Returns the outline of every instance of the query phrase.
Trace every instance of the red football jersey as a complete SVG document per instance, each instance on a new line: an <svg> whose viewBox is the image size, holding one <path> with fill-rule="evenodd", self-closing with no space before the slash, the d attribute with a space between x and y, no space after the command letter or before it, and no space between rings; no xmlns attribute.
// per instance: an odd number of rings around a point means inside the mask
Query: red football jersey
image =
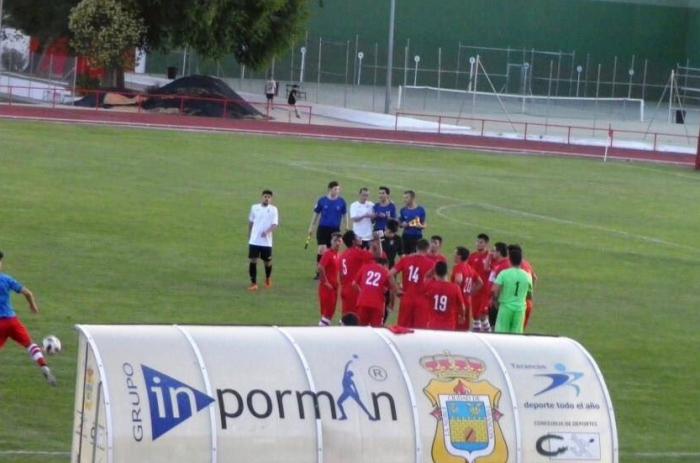
<svg viewBox="0 0 700 463"><path fill-rule="evenodd" d="M451 282L456 283L456 275L461 275L461 282L458 283L462 291L465 302L470 307L470 296L476 283L480 281L483 283L478 273L469 265L465 262L463 262L454 266L451 275Z"/></svg>
<svg viewBox="0 0 700 463"><path fill-rule="evenodd" d="M478 252L478 251L471 254L470 255L467 262L480 276L485 286L488 284L488 280L490 273L491 269L489 255L490 254L488 251Z"/></svg>
<svg viewBox="0 0 700 463"><path fill-rule="evenodd" d="M430 329L455 330L457 326L459 313L464 305L464 301L461 288L457 284L441 280L435 280L426 282L425 291L429 306L429 316L427 326Z"/></svg>
<svg viewBox="0 0 700 463"><path fill-rule="evenodd" d="M340 282L342 286L352 285L353 282L357 273L363 265L374 261L374 256L370 251L356 247L352 247L343 252L340 256Z"/></svg>
<svg viewBox="0 0 700 463"><path fill-rule="evenodd" d="M355 282L359 285L360 289L356 305L359 307L371 307L379 310L383 310L385 306L385 295L390 286L390 275L387 268L377 263L364 264L355 277Z"/></svg>
<svg viewBox="0 0 700 463"><path fill-rule="evenodd" d="M404 293L411 294L418 294L422 292L426 274L434 268L435 261L424 255L414 254L402 258L394 268L395 271L402 274L402 286Z"/></svg>
<svg viewBox="0 0 700 463"><path fill-rule="evenodd" d="M521 265L521 269L527 272L533 279L533 280L537 278L534 269L530 263L526 260L522 260Z"/></svg>
<svg viewBox="0 0 700 463"><path fill-rule="evenodd" d="M333 250L329 249L323 255L321 259L320 264L324 269L325 275L328 281L333 287L338 288L339 262L339 257L338 252ZM324 284L324 281L320 281L320 284Z"/></svg>
<svg viewBox="0 0 700 463"><path fill-rule="evenodd" d="M505 258L500 261L492 266L492 269L489 278L490 285L494 283L498 275L504 270L511 268L511 264L509 259Z"/></svg>
<svg viewBox="0 0 700 463"><path fill-rule="evenodd" d="M441 254L432 254L428 253L427 256L429 258L436 264L438 262L443 262L447 263L447 260L445 256Z"/></svg>

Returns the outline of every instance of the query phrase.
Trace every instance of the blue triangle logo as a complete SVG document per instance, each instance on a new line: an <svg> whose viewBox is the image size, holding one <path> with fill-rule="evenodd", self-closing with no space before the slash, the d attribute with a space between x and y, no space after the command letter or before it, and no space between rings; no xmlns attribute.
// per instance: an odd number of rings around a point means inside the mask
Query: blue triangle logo
<svg viewBox="0 0 700 463"><path fill-rule="evenodd" d="M193 388L170 376L141 364L147 390L151 419L152 439L155 440L208 406L213 403L214 399L200 391Z"/></svg>

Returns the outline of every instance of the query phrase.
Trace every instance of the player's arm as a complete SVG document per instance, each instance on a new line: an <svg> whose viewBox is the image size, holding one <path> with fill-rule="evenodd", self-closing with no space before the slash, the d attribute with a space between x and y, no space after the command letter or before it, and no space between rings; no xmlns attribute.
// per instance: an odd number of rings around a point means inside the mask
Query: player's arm
<svg viewBox="0 0 700 463"><path fill-rule="evenodd" d="M310 224L308 229L308 233L311 234L316 227L318 223L320 215L320 213L314 212L312 216Z"/></svg>
<svg viewBox="0 0 700 463"><path fill-rule="evenodd" d="M274 216L271 225L269 226L267 230L265 230L261 233L261 237L263 238L277 229L279 225L279 220L278 215L275 211Z"/></svg>
<svg viewBox="0 0 700 463"><path fill-rule="evenodd" d="M492 287L492 305L496 307L498 307L498 301L500 294L501 290L500 279L499 281L494 283Z"/></svg>
<svg viewBox="0 0 700 463"><path fill-rule="evenodd" d="M426 213L424 209L422 209L419 213L419 223L416 228L424 229L428 228L427 227L427 217Z"/></svg>
<svg viewBox="0 0 700 463"><path fill-rule="evenodd" d="M483 288L484 284L484 283L480 276L475 272L474 275L472 289L469 295L473 295L477 293Z"/></svg>
<svg viewBox="0 0 700 463"><path fill-rule="evenodd" d="M350 208L349 219L353 222L358 222L364 219L367 215L359 215L359 208L355 207L354 203L353 203Z"/></svg>
<svg viewBox="0 0 700 463"><path fill-rule="evenodd" d="M390 309L393 310L394 305L396 297L401 295L401 289L399 288L390 272L389 271L389 276L388 281L390 297L389 304Z"/></svg>
<svg viewBox="0 0 700 463"><path fill-rule="evenodd" d="M35 298L33 294L28 288L24 287L23 287L20 292L25 298L27 301L29 305L30 309L33 313L39 313L39 309Z"/></svg>
<svg viewBox="0 0 700 463"><path fill-rule="evenodd" d="M467 312L466 306L462 292L459 288L456 292L457 296L458 308L458 318L460 323L464 323L469 319L469 315Z"/></svg>
<svg viewBox="0 0 700 463"><path fill-rule="evenodd" d="M317 269L319 273L319 278L322 283L328 288L331 289L333 288L332 284L328 280L325 267L326 261L323 257L317 267ZM329 255L327 252L324 256Z"/></svg>

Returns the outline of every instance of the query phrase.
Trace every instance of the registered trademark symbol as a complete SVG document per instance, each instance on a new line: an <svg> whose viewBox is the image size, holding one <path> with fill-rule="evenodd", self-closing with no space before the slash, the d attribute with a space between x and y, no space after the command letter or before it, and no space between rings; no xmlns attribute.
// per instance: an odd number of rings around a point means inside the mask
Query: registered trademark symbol
<svg viewBox="0 0 700 463"><path fill-rule="evenodd" d="M371 366L368 371L369 376L373 379L377 381L383 381L387 379L388 375L385 369L379 366Z"/></svg>

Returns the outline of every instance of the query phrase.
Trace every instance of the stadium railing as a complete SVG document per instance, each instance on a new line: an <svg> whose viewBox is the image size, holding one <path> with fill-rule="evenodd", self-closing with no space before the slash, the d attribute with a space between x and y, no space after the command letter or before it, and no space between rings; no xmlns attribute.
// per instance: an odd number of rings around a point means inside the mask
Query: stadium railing
<svg viewBox="0 0 700 463"><path fill-rule="evenodd" d="M583 145L604 146L672 153L695 154L699 141L698 135L613 128L610 124L603 126L568 125L526 121L512 121L497 119L452 116L405 112L396 112L394 131L409 131L471 136L505 138L533 141L557 143L569 145Z"/></svg>
<svg viewBox="0 0 700 463"><path fill-rule="evenodd" d="M161 94L147 94L135 91L119 91L92 89L76 89L74 94L69 90L57 87L53 88L6 85L0 85L0 94L5 96L5 104L12 105L41 101L47 106L53 108L78 108L111 111L146 113L151 111L144 107L149 103L166 102L166 106L161 106L159 111L154 112L182 115L188 115L188 103L196 103L207 106L214 112L220 107L221 118L225 118L234 107L251 107L255 109L268 121L280 121L279 117L275 119L273 113L285 112L288 123L296 122L296 117L288 104L272 104L217 98ZM300 121L305 124L311 124L313 119L312 106L296 104L297 111L304 116ZM105 103L103 98L108 94L124 98L125 103L130 99L134 101L128 104L116 104ZM74 102L89 96L94 97L95 102L94 106L75 106Z"/></svg>

